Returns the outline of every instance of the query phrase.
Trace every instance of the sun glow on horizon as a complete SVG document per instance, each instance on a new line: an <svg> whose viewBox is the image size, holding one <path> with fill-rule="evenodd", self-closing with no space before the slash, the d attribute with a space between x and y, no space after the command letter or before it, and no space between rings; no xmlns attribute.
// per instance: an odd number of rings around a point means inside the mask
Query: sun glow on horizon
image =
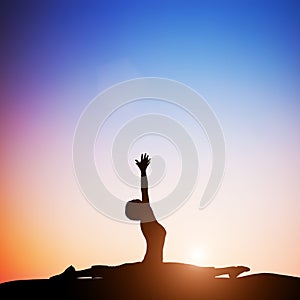
<svg viewBox="0 0 300 300"><path fill-rule="evenodd" d="M204 249L201 247L193 247L195 248L190 249L187 255L188 262L194 265L195 265L199 266L204 265L206 257Z"/></svg>

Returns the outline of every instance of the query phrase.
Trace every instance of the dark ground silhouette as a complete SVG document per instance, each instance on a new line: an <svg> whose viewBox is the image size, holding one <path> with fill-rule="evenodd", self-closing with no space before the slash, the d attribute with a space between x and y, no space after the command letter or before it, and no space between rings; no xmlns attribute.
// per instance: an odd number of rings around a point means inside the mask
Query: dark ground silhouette
<svg viewBox="0 0 300 300"><path fill-rule="evenodd" d="M0 299L111 299L223 299L263 300L270 299L275 300L280 299L285 300L300 299L300 278L282 275L272 274L256 274L247 276L239 277L235 279L223 278L214 278L205 273L196 275L189 267L181 266L155 270L145 270L129 268L125 266L117 266L110 275L95 279L44 279L13 281L0 284Z"/></svg>
<svg viewBox="0 0 300 300"><path fill-rule="evenodd" d="M206 267L204 268L176 262L163 262L163 253L166 231L162 225L157 221L149 203L148 184L146 170L150 162L149 156L145 153L136 163L141 172L141 184L142 200L136 199L127 202L125 213L128 218L140 222L140 228L147 244L146 253L142 262L129 263L118 266L95 266L82 270L77 270L72 266L68 267L65 271L48 279L24 280L7 282L0 285L0 299L229 299L233 300L238 299L300 299L300 278L276 274L257 274L239 277L239 275L250 270L247 266L234 266L222 268ZM217 278L221 275L227 275L229 278Z"/></svg>

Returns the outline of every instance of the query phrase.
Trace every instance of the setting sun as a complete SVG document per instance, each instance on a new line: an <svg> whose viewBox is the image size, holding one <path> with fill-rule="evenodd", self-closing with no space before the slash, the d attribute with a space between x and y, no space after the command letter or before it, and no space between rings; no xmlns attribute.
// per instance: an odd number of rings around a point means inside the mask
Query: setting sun
<svg viewBox="0 0 300 300"><path fill-rule="evenodd" d="M197 248L192 248L188 254L188 262L195 265L199 265L199 266L204 264L205 258L205 253L203 249L199 247Z"/></svg>

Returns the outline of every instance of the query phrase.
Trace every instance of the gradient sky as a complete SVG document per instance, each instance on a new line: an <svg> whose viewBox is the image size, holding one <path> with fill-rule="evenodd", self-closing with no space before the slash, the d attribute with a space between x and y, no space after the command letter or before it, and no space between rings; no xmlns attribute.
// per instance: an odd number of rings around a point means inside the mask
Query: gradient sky
<svg viewBox="0 0 300 300"><path fill-rule="evenodd" d="M75 127L84 108L103 89L124 80L145 76L165 77L185 83L203 95L216 114L223 128L227 152L226 171L222 186L213 202L204 210L198 210L199 198L206 182L205 170L209 170L209 156L206 152L208 145L200 138L199 145L204 147L202 161L206 169L200 174L198 192L179 210L161 221L168 233L165 248L165 261L187 262L207 266L248 265L253 273L270 272L300 276L300 218L299 176L300 172L300 140L299 136L300 90L300 6L298 1L267 1L261 0L225 1L1 1L0 10L1 46L0 75L1 193L0 212L0 282L18 279L47 278L62 271L72 263L76 269L86 268L96 264L118 264L142 259L146 247L138 226L114 221L97 212L81 194L74 175L72 159L72 144ZM163 141L161 146L147 152L166 149ZM183 123L183 117L175 112L175 117ZM153 195L160 195L154 190ZM152 110L159 109L153 105Z"/></svg>

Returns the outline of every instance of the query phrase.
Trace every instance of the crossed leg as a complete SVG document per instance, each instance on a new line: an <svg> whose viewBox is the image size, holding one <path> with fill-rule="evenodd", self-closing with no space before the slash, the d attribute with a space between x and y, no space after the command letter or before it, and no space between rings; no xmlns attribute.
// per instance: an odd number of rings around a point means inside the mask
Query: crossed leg
<svg viewBox="0 0 300 300"><path fill-rule="evenodd" d="M231 266L233 267L215 268L214 267L215 272L215 276L226 275L228 274L229 276L229 278L233 279L239 276L241 273L246 272L250 270L250 268L243 266Z"/></svg>

